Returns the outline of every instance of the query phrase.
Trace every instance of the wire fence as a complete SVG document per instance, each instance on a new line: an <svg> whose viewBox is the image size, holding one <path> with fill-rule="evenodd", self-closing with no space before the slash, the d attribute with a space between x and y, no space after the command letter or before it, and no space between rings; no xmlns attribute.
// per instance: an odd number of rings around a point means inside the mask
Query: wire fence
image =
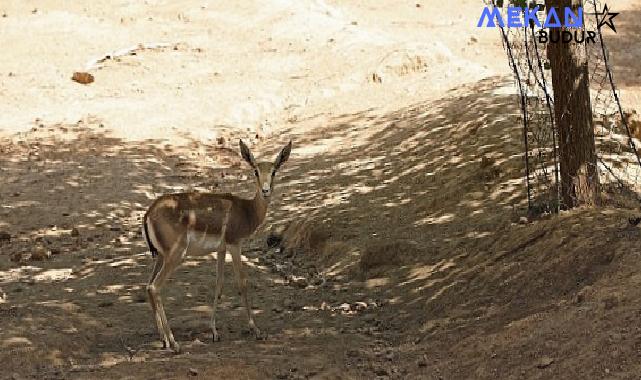
<svg viewBox="0 0 641 380"><path fill-rule="evenodd" d="M554 102L550 65L546 52L549 39L542 42L538 37L543 28L531 23L520 28L498 26L510 66L513 71L520 102L523 127L525 178L529 211L536 214L557 212L563 208L560 183L558 133L555 123ZM623 110L611 67L609 51L599 27L600 16L602 8L599 0L584 0L584 31L594 31L594 42L582 43L580 48L585 48L588 60L591 107L594 121L598 171L602 201L622 205L630 205L632 201L638 206L640 189L641 161L636 146L639 141L632 136L626 115ZM508 6L516 6L532 8L539 6L539 20L545 20L546 16L544 1L527 0L489 1L485 4L492 8L497 8L506 20ZM526 23L522 15L521 22Z"/></svg>

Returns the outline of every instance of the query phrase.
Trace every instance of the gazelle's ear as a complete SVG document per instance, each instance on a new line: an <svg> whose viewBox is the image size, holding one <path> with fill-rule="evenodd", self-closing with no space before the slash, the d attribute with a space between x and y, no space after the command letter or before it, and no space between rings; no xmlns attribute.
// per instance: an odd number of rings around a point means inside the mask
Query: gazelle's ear
<svg viewBox="0 0 641 380"><path fill-rule="evenodd" d="M242 158L254 168L256 167L256 163L253 155L249 149L244 142L240 138L239 142L240 150Z"/></svg>
<svg viewBox="0 0 641 380"><path fill-rule="evenodd" d="M274 166L275 171L279 169L282 165L284 163L287 161L290 155L292 146L292 142L290 139L290 141L281 151L276 159Z"/></svg>

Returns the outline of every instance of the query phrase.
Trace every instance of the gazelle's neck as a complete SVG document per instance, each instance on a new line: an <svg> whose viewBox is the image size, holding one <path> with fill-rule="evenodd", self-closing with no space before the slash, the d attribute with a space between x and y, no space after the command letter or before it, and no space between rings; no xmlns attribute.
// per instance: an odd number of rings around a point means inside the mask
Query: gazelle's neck
<svg viewBox="0 0 641 380"><path fill-rule="evenodd" d="M255 210L259 223L259 225L262 224L265 219L267 211L269 204L269 198L267 199L264 198L260 189L258 189L255 194L253 201L254 206Z"/></svg>

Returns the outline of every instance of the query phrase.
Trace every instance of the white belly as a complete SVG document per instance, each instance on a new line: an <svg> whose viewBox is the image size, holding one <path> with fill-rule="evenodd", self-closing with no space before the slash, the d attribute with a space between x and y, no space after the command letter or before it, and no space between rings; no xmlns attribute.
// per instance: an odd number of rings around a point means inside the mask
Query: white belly
<svg viewBox="0 0 641 380"><path fill-rule="evenodd" d="M217 250L221 245L221 237L219 236L209 235L205 233L190 231L187 236L188 245L187 250L187 255L204 255L209 254Z"/></svg>

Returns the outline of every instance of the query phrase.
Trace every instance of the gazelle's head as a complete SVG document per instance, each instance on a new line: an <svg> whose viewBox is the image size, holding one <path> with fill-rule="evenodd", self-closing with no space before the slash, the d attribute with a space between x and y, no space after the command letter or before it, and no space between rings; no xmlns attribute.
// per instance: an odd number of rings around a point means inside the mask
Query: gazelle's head
<svg viewBox="0 0 641 380"><path fill-rule="evenodd" d="M268 199L271 195L275 182L276 173L280 168L288 159L291 151L292 143L291 141L284 147L276 158L274 162L257 162L249 149L241 139L239 143L242 157L253 169L256 182L259 191L258 192L264 199Z"/></svg>

